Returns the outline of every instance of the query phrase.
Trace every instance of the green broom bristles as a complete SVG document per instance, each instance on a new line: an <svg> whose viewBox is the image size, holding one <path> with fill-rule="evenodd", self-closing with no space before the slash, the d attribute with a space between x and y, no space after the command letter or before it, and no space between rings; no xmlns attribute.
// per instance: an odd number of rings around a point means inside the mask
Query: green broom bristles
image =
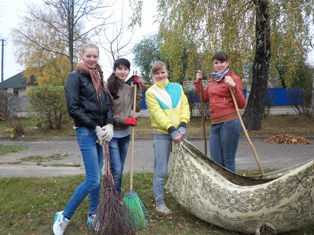
<svg viewBox="0 0 314 235"><path fill-rule="evenodd" d="M130 211L133 215L134 220L134 224L136 228L143 228L147 227L150 219L149 213L145 205L138 196L139 195L135 192L131 190L126 193L123 199L124 202L129 209Z"/></svg>

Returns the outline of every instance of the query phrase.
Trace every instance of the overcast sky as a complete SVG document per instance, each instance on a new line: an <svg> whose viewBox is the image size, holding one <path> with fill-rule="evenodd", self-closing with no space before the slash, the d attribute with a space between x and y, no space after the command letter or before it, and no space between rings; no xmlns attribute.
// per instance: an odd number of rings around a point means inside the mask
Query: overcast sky
<svg viewBox="0 0 314 235"><path fill-rule="evenodd" d="M22 71L23 67L17 63L13 51L12 38L10 38L10 32L11 28L17 27L18 15L21 14L21 11L25 10L25 5L24 1L31 2L42 4L43 0L0 0L0 38L5 39L4 46L4 61L3 59L4 69L3 73L4 75L4 80ZM156 12L156 0L147 0L143 2L142 28L137 30L133 38L133 45L138 42L143 36L147 35L151 35L157 32L158 28L158 24L153 23ZM115 2L119 2L124 5L124 9L128 8L129 4L129 0L118 0ZM111 72L109 67L102 64L103 68L105 71L105 77L109 75ZM314 66L314 53L312 52L309 57L309 62ZM106 56L100 50L100 58L104 60ZM132 55L130 55L128 59L132 62ZM120 12L116 13L120 16ZM2 39L0 43L2 44ZM1 66L0 69L1 72Z"/></svg>
<svg viewBox="0 0 314 235"><path fill-rule="evenodd" d="M10 29L17 27L18 20L18 16L26 9L24 2L30 3L31 2L42 4L43 0L0 0L0 29L1 46L3 38L5 40L4 44L3 57L4 55L3 63L4 67L3 74L4 80L9 78L22 71L23 67L17 63L13 51L12 38L10 38ZM156 12L156 0L151 0L147 1L144 1L143 6L142 24L142 28L137 30L133 37L134 40L131 42L137 43L143 36L147 35L151 35L157 32L158 28L158 25L153 23L153 18ZM118 0L115 2L120 2L120 4L124 3L123 4L124 9L128 8L129 4L129 0ZM105 76L111 73L108 68L104 68L105 72ZM106 56L100 50L100 57L105 58ZM128 59L132 61L131 54ZM118 10L117 13L120 17L120 13ZM1 83L1 76L0 81ZM1 72L1 66L0 69Z"/></svg>

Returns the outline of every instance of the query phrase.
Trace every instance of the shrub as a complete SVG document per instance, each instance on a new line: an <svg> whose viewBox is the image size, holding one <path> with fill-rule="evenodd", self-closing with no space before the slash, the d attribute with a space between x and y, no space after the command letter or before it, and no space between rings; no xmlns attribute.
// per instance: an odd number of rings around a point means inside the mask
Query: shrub
<svg viewBox="0 0 314 235"><path fill-rule="evenodd" d="M30 110L30 116L35 119L37 127L41 128L45 128L51 130L55 129L60 131L62 128L62 124L69 121L69 115L67 114L65 94L63 86L42 86L27 90L29 100Z"/></svg>

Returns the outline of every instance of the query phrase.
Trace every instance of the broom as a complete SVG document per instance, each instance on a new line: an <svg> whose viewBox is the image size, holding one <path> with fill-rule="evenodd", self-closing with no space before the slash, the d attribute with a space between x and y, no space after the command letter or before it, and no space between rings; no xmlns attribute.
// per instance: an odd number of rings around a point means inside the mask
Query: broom
<svg viewBox="0 0 314 235"><path fill-rule="evenodd" d="M138 196L138 194L134 191L133 190L133 179L134 147L134 137L135 133L134 126L132 126L131 137L131 154L130 175L130 189L129 191L125 193L123 200L133 215L134 219L135 227L138 228L142 228L147 227L150 217L147 208ZM138 85L134 85L134 91L133 112L133 117L135 117L136 102L137 86ZM136 71L135 74L136 76Z"/></svg>
<svg viewBox="0 0 314 235"><path fill-rule="evenodd" d="M98 234L102 235L106 234L115 235L130 235L135 234L135 227L134 222L133 215L123 202L122 198L115 188L113 177L111 172L109 151L108 142L103 143L103 148L105 156L105 162L103 184L103 190L102 199L97 209L97 210L93 226L94 231Z"/></svg>

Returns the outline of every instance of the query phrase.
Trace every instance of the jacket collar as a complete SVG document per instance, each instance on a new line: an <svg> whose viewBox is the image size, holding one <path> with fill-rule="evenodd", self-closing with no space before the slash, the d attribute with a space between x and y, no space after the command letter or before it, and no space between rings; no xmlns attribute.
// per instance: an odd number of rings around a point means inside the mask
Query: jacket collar
<svg viewBox="0 0 314 235"><path fill-rule="evenodd" d="M167 86L169 82L169 80L167 79L164 80L159 82L160 81L155 81L155 83L158 87L163 88L167 87Z"/></svg>

